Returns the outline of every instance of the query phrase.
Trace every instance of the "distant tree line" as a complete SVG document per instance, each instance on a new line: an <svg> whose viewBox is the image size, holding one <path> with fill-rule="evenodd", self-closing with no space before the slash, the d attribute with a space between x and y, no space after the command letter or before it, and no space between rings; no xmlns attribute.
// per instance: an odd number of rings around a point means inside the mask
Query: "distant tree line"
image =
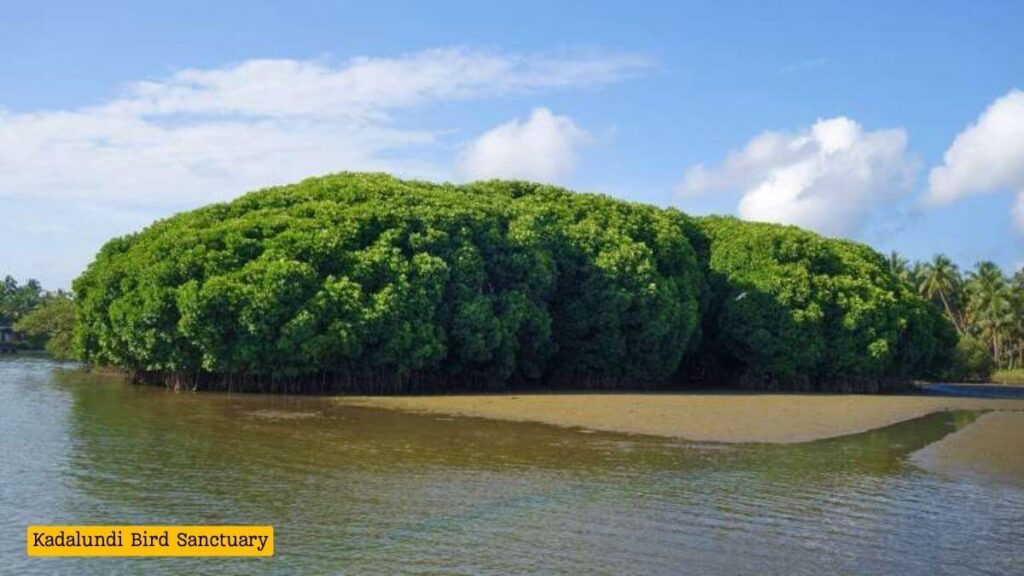
<svg viewBox="0 0 1024 576"><path fill-rule="evenodd" d="M692 218L681 212L529 183L495 181L458 185L399 180L386 175L344 173L253 193L159 221L138 233L109 241L74 285L77 313L76 348L84 360L131 370L139 380L193 388L295 392L377 393L547 385L612 388L664 386L702 377L773 389L881 391L898 389L912 378L938 378L952 375L958 328L912 286L893 274L885 257L858 243L823 238L793 227L746 223L730 218Z"/></svg>
<svg viewBox="0 0 1024 576"><path fill-rule="evenodd" d="M960 340L956 353L957 363L965 379L987 380L994 369L1018 370L1024 367L1024 267L1008 277L994 262L985 261L978 263L964 275L946 255L936 255L930 262L910 262L893 251L888 258L891 273L940 308L959 334Z"/></svg>
<svg viewBox="0 0 1024 576"><path fill-rule="evenodd" d="M4 278L0 291L0 328L10 328L19 338L11 344L20 349L35 349L44 348L53 356L60 359L69 359L74 356L73 335L75 319L74 305L70 295L66 291L58 290L53 292L44 290L38 281L31 279L22 284L9 275Z"/></svg>
<svg viewBox="0 0 1024 576"><path fill-rule="evenodd" d="M36 308L43 299L45 293L40 284L37 280L31 279L22 284L17 281L13 276L7 275L0 286L0 326L11 326L19 319Z"/></svg>

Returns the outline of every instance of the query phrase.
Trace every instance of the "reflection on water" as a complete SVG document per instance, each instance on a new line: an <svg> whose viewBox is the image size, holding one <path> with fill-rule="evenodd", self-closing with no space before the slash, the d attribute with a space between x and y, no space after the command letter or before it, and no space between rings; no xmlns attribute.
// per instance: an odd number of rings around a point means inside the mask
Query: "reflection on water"
<svg viewBox="0 0 1024 576"><path fill-rule="evenodd" d="M43 360L0 360L0 496L0 566L19 572L127 573L545 573L669 574L742 573L793 574L847 573L958 574L1024 574L1024 491L1010 486L958 482L925 473L907 462L906 456L974 419L971 413L939 414L856 436L791 446L695 444L526 424L456 419L341 406L329 399L174 393L63 369ZM273 524L277 531L277 556L272 559L30 559L24 556L24 529L28 523Z"/></svg>

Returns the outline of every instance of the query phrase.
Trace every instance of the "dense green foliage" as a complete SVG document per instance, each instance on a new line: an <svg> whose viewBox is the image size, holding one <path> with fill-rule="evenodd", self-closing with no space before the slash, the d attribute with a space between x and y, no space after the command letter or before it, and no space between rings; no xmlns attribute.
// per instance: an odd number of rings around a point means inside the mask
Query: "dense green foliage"
<svg viewBox="0 0 1024 576"><path fill-rule="evenodd" d="M585 378L608 384L661 381L670 376L695 339L701 271L679 223L682 214L524 183L490 182L461 187L402 181L383 175L342 174L249 194L229 204L218 204L161 221L141 233L111 241L74 285L80 314L79 346L88 360L149 372L305 376L352 373L362 378L425 373L484 383L550 377Z"/></svg>
<svg viewBox="0 0 1024 576"><path fill-rule="evenodd" d="M1018 385L1024 385L1024 368L1017 368L1013 369L996 370L991 376L991 381L999 384Z"/></svg>
<svg viewBox="0 0 1024 576"><path fill-rule="evenodd" d="M31 279L22 284L8 274L0 285L0 326L11 325L38 305L43 300L44 292L38 281Z"/></svg>
<svg viewBox="0 0 1024 576"><path fill-rule="evenodd" d="M889 273L885 259L868 247L853 242L827 239L797 228L746 222L724 217L710 217L697 221L708 252L708 279L712 296L704 321L707 337L703 353L742 371L745 380L756 386L806 389L848 387L855 390L887 378L903 379L937 373L956 336L935 310Z"/></svg>
<svg viewBox="0 0 1024 576"><path fill-rule="evenodd" d="M970 336L961 337L957 344L952 365L945 377L950 380L970 382L985 382L989 381L995 369L995 364L985 344L979 340Z"/></svg>
<svg viewBox="0 0 1024 576"><path fill-rule="evenodd" d="M21 284L8 274L0 287L0 327L14 331L14 339L4 344L5 349L37 351L44 348L52 355L61 359L70 359L74 354L73 338L75 318L75 309L70 295L63 291L49 292L43 289L38 280L30 279Z"/></svg>
<svg viewBox="0 0 1024 576"><path fill-rule="evenodd" d="M931 262L911 264L894 252L889 259L891 272L942 310L964 341L960 350L977 350L979 346L986 349L993 368L1011 370L1024 368L1024 267L1010 277L1005 276L996 264L985 261L977 263L973 270L963 275L949 258L938 254ZM959 353L955 357L955 363L945 378L952 379L964 378L963 374L970 374L972 379L987 379L988 375L978 372L979 362L975 355ZM969 358L973 359L969 364L961 364Z"/></svg>
<svg viewBox="0 0 1024 576"><path fill-rule="evenodd" d="M837 382L868 382L870 390L887 381L931 374L950 356L956 335L936 310L890 273L884 258L863 245L826 239L791 227L744 223L725 218L691 219L678 212L527 183L497 181L460 186L401 181L384 175L340 174L257 192L160 221L140 233L110 241L74 285L79 323L76 342L86 360L123 367L163 379L184 377L201 386L221 386L225 381L260 387L264 377L327 386L328 390L395 391L532 382L590 386L655 385L683 377L697 356L710 356L736 376L781 387L828 387Z"/></svg>
<svg viewBox="0 0 1024 576"><path fill-rule="evenodd" d="M68 294L61 292L46 295L35 308L23 316L14 324L14 328L18 333L23 334L31 340L42 342L47 352L55 358L65 360L74 358L73 338L75 323L75 311L74 302Z"/></svg>

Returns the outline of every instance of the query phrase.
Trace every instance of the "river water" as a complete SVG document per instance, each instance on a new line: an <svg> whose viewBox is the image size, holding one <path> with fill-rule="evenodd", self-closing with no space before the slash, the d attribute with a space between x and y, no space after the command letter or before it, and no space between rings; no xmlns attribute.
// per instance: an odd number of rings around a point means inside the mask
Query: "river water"
<svg viewBox="0 0 1024 576"><path fill-rule="evenodd" d="M788 446L696 444L524 424L448 418L341 406L332 399L177 393L83 373L43 359L0 359L0 573L35 574L392 574L396 573L535 574L1024 574L1024 491L1020 487L933 475L910 464L907 455L972 421L974 413L939 414L852 437ZM24 533L28 524L272 524L277 532L274 558L200 559L160 558L27 558Z"/></svg>

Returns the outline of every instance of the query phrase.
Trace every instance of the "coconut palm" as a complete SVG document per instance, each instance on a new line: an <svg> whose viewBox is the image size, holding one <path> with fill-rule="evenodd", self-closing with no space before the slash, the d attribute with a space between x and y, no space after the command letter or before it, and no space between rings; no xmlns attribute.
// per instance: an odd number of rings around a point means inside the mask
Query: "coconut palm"
<svg viewBox="0 0 1024 576"><path fill-rule="evenodd" d="M933 300L937 299L941 302L946 313L953 323L957 330L962 336L965 332L963 322L951 305L951 300L961 284L961 278L957 267L946 255L935 255L932 261L923 265L921 269L918 289L922 295Z"/></svg>
<svg viewBox="0 0 1024 576"><path fill-rule="evenodd" d="M1024 368L1024 284L1015 284L1015 288L1011 291L1011 304L1014 310L1010 330L1010 334L1016 350L1016 354L1010 356L1011 359L1010 368ZM1021 276L1024 281L1024 274L1018 272L1017 276ZM1014 358L1017 362L1014 366Z"/></svg>
<svg viewBox="0 0 1024 576"><path fill-rule="evenodd" d="M997 264L988 261L978 263L973 271L968 272L966 287L968 316L971 325L989 345L997 365L1001 364L1002 354L1002 344L1007 340L1015 318L1015 310L1012 304L1010 287Z"/></svg>
<svg viewBox="0 0 1024 576"><path fill-rule="evenodd" d="M896 277L905 283L912 284L914 279L910 265L908 260L900 255L896 251L892 251L888 258L888 264L890 272Z"/></svg>

